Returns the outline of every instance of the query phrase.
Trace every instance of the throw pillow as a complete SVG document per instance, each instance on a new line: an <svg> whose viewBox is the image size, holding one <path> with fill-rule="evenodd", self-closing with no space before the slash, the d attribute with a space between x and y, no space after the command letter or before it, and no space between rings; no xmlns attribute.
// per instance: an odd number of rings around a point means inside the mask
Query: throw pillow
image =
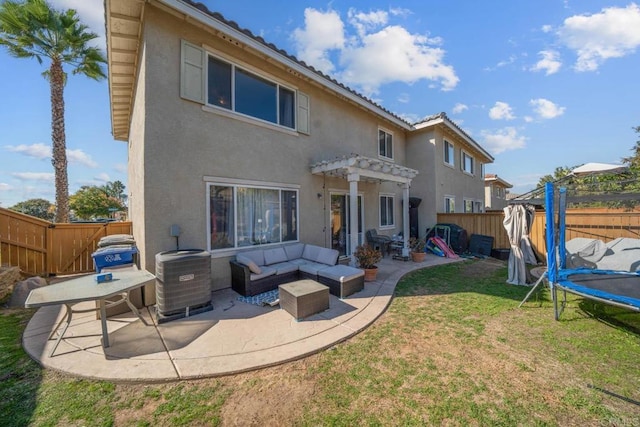
<svg viewBox="0 0 640 427"><path fill-rule="evenodd" d="M247 257L244 256L240 254L236 256L236 261L239 263L244 265L248 267L251 272L255 274L261 274L262 272L261 268L253 261Z"/></svg>

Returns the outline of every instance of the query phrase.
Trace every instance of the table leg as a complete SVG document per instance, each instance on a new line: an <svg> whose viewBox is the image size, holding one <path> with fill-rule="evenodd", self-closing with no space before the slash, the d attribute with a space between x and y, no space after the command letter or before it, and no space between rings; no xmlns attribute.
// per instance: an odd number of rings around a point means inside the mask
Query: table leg
<svg viewBox="0 0 640 427"><path fill-rule="evenodd" d="M100 298L99 302L102 331L103 341L103 348L106 348L110 346L109 342L107 324L107 318L106 313L105 300Z"/></svg>
<svg viewBox="0 0 640 427"><path fill-rule="evenodd" d="M48 338L51 339L64 321L65 325L63 329L59 334L55 344L48 357L53 357L54 353L62 339L71 321L73 311L70 304L65 304L66 310L66 317L63 317L53 330Z"/></svg>
<svg viewBox="0 0 640 427"><path fill-rule="evenodd" d="M142 316L139 311L135 306L136 305L132 304L129 298L129 293L128 291L124 297L126 303L134 314L142 321L145 326L150 326Z"/></svg>

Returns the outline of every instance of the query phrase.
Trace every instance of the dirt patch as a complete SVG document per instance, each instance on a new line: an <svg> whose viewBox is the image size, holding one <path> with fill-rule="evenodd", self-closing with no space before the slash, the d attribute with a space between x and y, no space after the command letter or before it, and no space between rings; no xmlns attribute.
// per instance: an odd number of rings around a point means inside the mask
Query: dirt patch
<svg viewBox="0 0 640 427"><path fill-rule="evenodd" d="M496 271L506 266L506 262L491 258L487 258L474 262L467 262L461 265L460 274L465 277L478 278L483 278L492 276Z"/></svg>

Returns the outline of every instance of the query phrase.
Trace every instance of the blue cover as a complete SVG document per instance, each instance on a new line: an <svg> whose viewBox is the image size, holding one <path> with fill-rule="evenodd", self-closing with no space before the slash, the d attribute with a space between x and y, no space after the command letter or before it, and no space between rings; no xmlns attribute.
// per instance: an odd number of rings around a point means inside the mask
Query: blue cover
<svg viewBox="0 0 640 427"><path fill-rule="evenodd" d="M138 253L137 247L134 245L115 245L97 249L92 255L97 273L100 273L103 268L108 267L133 263L133 256Z"/></svg>

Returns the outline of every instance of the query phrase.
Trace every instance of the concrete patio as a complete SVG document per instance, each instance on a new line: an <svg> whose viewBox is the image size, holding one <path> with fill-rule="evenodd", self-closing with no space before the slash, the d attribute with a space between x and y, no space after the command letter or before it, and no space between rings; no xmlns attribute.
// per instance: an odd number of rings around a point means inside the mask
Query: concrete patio
<svg viewBox="0 0 640 427"><path fill-rule="evenodd" d="M139 310L150 326L146 326L132 312L108 318L110 347L104 349L101 344L101 325L94 312L76 314L53 357L48 357L55 340L46 339L65 311L63 306L52 306L40 308L31 319L23 334L23 345L28 354L44 367L87 378L118 381L153 382L210 377L231 374L279 364L304 357L321 351L353 336L372 324L386 309L390 303L397 283L406 273L418 269L458 261L429 255L424 262L418 263L396 260L386 257L379 263L378 281L365 283L365 289L341 300L331 295L328 310L299 321L278 306L264 307L248 304L237 300L238 294L229 289L213 292L213 311L157 325L152 306ZM74 308L91 308L91 303L83 303Z"/></svg>

